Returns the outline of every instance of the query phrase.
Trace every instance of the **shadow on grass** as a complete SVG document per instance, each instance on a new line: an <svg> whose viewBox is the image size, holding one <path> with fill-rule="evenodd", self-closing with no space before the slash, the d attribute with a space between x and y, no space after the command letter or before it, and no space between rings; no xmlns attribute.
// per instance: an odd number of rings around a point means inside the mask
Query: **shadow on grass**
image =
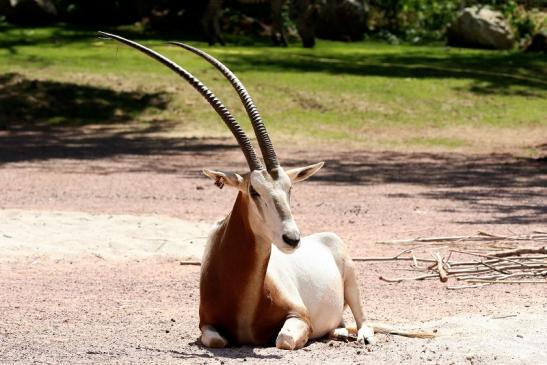
<svg viewBox="0 0 547 365"><path fill-rule="evenodd" d="M0 128L28 128L45 127L58 125L69 126L79 126L89 124L114 123L125 122L134 118L139 113L149 108L166 109L169 100L165 93L118 92L110 89L62 82L31 80L15 73L9 73L0 75Z"/></svg>
<svg viewBox="0 0 547 365"><path fill-rule="evenodd" d="M171 138L159 136L159 134L172 130L177 123L169 120L156 120L151 124L146 125L133 122L136 116L148 108L165 109L168 103L167 93L118 92L110 89L62 82L32 80L16 73L0 74L0 164L16 162L44 161L52 159L95 160L115 157L121 155L130 155L139 156L190 153L194 155L207 154L239 148L234 141L225 139ZM176 168L167 164L153 164L140 167L144 171L176 172Z"/></svg>
<svg viewBox="0 0 547 365"><path fill-rule="evenodd" d="M176 122L157 119L153 124L145 125L132 122L138 114L149 108L165 109L169 101L166 93L118 92L110 89L62 82L32 80L16 73L0 74L0 164L17 162L46 161L52 159L94 160L126 155L142 156L149 155L165 155L181 153L202 154L212 154L218 151L226 151L239 147L233 141L224 139L169 138L157 135L175 128ZM176 168L167 164L151 164L141 168L145 171L176 172Z"/></svg>
<svg viewBox="0 0 547 365"><path fill-rule="evenodd" d="M469 79L472 83L464 89L475 94L489 94L512 95L528 97L544 97L547 90L547 59L541 54L526 54L518 52L478 51L458 50L439 47L421 47L403 46L399 49L380 44L376 48L374 43L351 44L344 48L344 52L339 52L339 45L326 45L313 50L303 49L296 46L287 50L274 51L259 40L241 39L240 45L253 45L253 52L234 52L222 56L222 61L237 71L294 72L318 72L343 75L378 76L391 78L444 79ZM0 48L8 49L12 53L17 53L17 46L62 46L69 47L71 43L90 44L98 39L96 31L101 30L117 33L129 38L140 41L195 40L190 37L175 33L144 32L137 29L126 28L120 29L96 26L80 28L60 25L50 28L22 28L8 27L0 37Z"/></svg>
<svg viewBox="0 0 547 365"><path fill-rule="evenodd" d="M402 51L398 53L345 53L339 56L329 53L319 54L296 52L274 53L231 54L223 57L223 61L238 71L269 71L320 72L340 75L375 76L394 78L437 79L468 79L473 82L465 90L479 94L489 94L512 95L530 97L544 97L547 90L547 59L541 55L496 52L470 53L458 53L438 49L432 54L417 52L407 54Z"/></svg>

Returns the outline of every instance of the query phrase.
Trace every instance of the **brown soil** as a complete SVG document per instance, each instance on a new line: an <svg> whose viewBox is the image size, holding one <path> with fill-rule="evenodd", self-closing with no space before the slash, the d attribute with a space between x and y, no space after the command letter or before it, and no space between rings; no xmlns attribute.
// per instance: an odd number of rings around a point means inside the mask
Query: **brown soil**
<svg viewBox="0 0 547 365"><path fill-rule="evenodd" d="M196 344L199 267L180 265L176 259L147 257L82 257L0 260L0 363L220 363L259 362L288 363L401 363L538 364L547 362L547 292L542 285L495 286L450 292L438 280L389 284L378 280L378 275L405 276L405 264L358 263L364 307L370 318L407 327L437 328L442 336L431 341L379 335L377 345L364 347L351 343L316 341L297 352L285 352L272 348L234 348L213 351ZM326 160L326 167L310 181L296 186L292 210L303 233L334 231L345 239L353 256L390 256L402 250L402 245L378 245L377 241L424 236L473 234L480 230L498 234L525 234L547 228L547 166L544 160L520 159L504 155L425 154L329 150L325 148L301 150L295 146L282 148L279 152L283 165L292 166ZM102 130L78 129L71 132L0 132L0 210L55 211L118 215L167 216L194 222L210 223L228 212L236 194L228 189L219 190L199 172L202 167L245 171L242 157L230 140L151 137L145 134L107 133ZM36 235L36 247L42 238Z"/></svg>

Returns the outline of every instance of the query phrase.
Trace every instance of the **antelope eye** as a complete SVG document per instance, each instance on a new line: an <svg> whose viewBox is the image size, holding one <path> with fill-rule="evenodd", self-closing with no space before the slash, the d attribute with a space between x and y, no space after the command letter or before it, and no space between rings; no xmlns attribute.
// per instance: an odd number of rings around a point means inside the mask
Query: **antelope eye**
<svg viewBox="0 0 547 365"><path fill-rule="evenodd" d="M249 191L249 192L252 197L257 198L255 197L260 197L260 195L251 185Z"/></svg>

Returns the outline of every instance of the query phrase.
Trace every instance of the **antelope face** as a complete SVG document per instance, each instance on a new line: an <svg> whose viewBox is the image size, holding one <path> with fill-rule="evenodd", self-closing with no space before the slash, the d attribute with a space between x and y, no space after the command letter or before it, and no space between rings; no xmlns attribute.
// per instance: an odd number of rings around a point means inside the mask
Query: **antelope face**
<svg viewBox="0 0 547 365"><path fill-rule="evenodd" d="M285 170L280 166L269 171L263 170L254 170L243 177L234 173L227 173L208 170L204 170L205 174L217 182L221 180L224 184L238 188L242 194L246 194L249 207L249 220L260 227L255 227L280 249L284 252L290 252L299 246L300 240L300 232L291 212L290 203L291 190L294 183L305 180L314 174L323 166L323 162L300 168Z"/></svg>
<svg viewBox="0 0 547 365"><path fill-rule="evenodd" d="M292 186L291 180L283 168L280 167L268 172L263 170L251 172L249 177L248 194L252 203L256 208L256 212L260 217L271 241L279 248L284 251L291 250L297 247L300 241L300 233L296 223L292 215L290 207L290 197Z"/></svg>

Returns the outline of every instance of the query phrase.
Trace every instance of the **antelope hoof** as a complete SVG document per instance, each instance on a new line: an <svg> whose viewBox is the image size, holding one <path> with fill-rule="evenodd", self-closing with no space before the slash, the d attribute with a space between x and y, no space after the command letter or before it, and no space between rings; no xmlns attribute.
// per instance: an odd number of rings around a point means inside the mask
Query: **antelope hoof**
<svg viewBox="0 0 547 365"><path fill-rule="evenodd" d="M367 326L363 326L358 330L357 337L357 342L364 344L371 344L371 345L375 343L374 335L374 331L373 328Z"/></svg>
<svg viewBox="0 0 547 365"><path fill-rule="evenodd" d="M306 343L309 337L305 336L296 336L290 333L292 331L288 331L289 333L282 331L278 335L276 341L276 347L280 349L287 350L293 350L302 348Z"/></svg>
<svg viewBox="0 0 547 365"><path fill-rule="evenodd" d="M347 328L341 327L342 328L337 328L332 330L329 334L329 338L331 339L344 341L348 341L350 336L350 334Z"/></svg>
<svg viewBox="0 0 547 365"><path fill-rule="evenodd" d="M280 349L288 350L292 350L301 348L305 345L308 340L309 333L311 332L308 325L302 320L296 317L292 317L287 319L284 324L277 337L276 342L276 347Z"/></svg>
<svg viewBox="0 0 547 365"><path fill-rule="evenodd" d="M216 330L209 326L203 329L200 338L200 342L205 346L211 348L224 348L228 343L226 339L219 334Z"/></svg>
<svg viewBox="0 0 547 365"><path fill-rule="evenodd" d="M276 347L280 349L287 350L294 350L296 346L296 342L292 335L283 333L279 333L276 340Z"/></svg>

